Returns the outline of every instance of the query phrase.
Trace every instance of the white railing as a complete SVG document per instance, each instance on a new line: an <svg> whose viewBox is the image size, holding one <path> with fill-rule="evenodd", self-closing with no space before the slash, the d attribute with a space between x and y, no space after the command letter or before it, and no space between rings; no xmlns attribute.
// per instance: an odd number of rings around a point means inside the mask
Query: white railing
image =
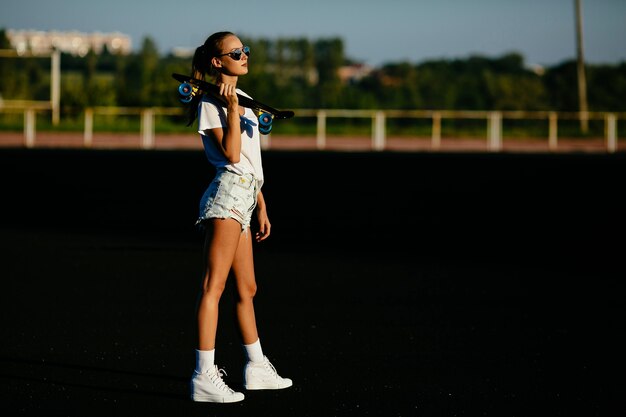
<svg viewBox="0 0 626 417"><path fill-rule="evenodd" d="M46 101L16 100L0 100L0 112L11 113L23 113L24 122L23 123L24 146L31 148L35 146L36 128L36 112L50 112L52 109L51 103Z"/></svg>
<svg viewBox="0 0 626 417"><path fill-rule="evenodd" d="M93 142L93 120L95 114L112 116L121 115L136 115L140 117L140 127L141 147L144 149L152 149L155 145L155 130L154 117L157 115L179 115L183 113L180 108L146 108L124 107L91 107L84 110L84 138L83 143L85 147L91 147Z"/></svg>
<svg viewBox="0 0 626 417"><path fill-rule="evenodd" d="M550 150L558 150L558 120L580 120L581 114L577 112L532 111L467 111L445 110L355 110L327 109L323 110L301 109L296 111L296 115L300 117L317 117L317 128L316 143L318 149L323 150L326 146L326 126L328 118L371 118L372 124L371 149L376 150L383 150L386 146L386 119L397 118L431 119L431 149L436 150L441 148L442 119L466 119L485 120L487 124L487 148L491 151L502 151L503 139L503 132L502 125L504 120L546 120L548 124L548 145ZM617 151L617 126L618 118L625 119L626 114L602 112L588 112L583 116L588 120L603 120L605 125L606 151L611 152Z"/></svg>
<svg viewBox="0 0 626 417"><path fill-rule="evenodd" d="M60 122L60 105L61 91L60 87L61 83L61 52L55 49L49 53L39 54L35 55L30 52L19 53L15 50L11 49L0 49L0 57L7 58L13 58L17 59L22 58L45 58L50 57L50 97L49 101L38 103L44 103L51 109L52 121L55 126ZM0 109L3 107L0 99ZM14 103L19 101L15 100Z"/></svg>
<svg viewBox="0 0 626 417"><path fill-rule="evenodd" d="M316 118L316 149L323 150L327 148L327 122L329 118L362 118L371 119L371 150L378 151L386 149L387 135L386 123L388 119L397 118L430 120L431 126L430 149L435 150L441 149L442 133L442 121L446 119L451 120L469 119L486 121L486 148L490 151L501 151L503 146L503 120L545 120L548 126L548 149L558 150L558 124L560 120L580 120L582 116L587 120L598 120L604 123L605 150L610 153L618 150L618 133L617 129L618 119L626 120L626 113L606 112L589 112L583 115L577 112L531 111L466 111L444 110L359 110L333 109L300 109L295 111L297 117ZM84 119L83 146L89 148L93 145L94 115L135 115L140 117L140 127L141 149L153 149L155 145L155 116L174 116L184 114L181 108L92 107L85 110ZM51 108L49 102L0 102L0 112L24 112L24 146L33 148L36 144L36 112L49 112Z"/></svg>

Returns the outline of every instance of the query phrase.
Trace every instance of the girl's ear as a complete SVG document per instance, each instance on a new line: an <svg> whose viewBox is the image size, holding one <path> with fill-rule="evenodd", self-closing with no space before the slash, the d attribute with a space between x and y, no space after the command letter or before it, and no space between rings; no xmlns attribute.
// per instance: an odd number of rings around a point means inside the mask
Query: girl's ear
<svg viewBox="0 0 626 417"><path fill-rule="evenodd" d="M221 62L217 57L213 57L211 60L212 67L215 68L220 68L222 67L222 63Z"/></svg>

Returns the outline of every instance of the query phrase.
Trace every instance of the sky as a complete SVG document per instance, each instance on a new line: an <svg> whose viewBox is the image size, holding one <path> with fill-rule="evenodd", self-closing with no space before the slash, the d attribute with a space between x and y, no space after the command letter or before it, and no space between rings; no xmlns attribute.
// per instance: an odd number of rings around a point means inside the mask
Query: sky
<svg viewBox="0 0 626 417"><path fill-rule="evenodd" d="M195 0L0 0L0 28L94 32L121 32L130 36L136 50L145 37L153 38L162 54L176 47L196 48L213 32L227 30L237 33L245 44L246 37L251 39L306 38L313 40L338 37L343 40L345 56L375 67L392 61L417 63L439 59L461 59L476 55L494 58L512 52L521 53L527 65L551 66L576 57L575 0L277 0L244 0L230 1ZM626 61L626 0L581 0L583 8L584 57L587 62L613 64Z"/></svg>

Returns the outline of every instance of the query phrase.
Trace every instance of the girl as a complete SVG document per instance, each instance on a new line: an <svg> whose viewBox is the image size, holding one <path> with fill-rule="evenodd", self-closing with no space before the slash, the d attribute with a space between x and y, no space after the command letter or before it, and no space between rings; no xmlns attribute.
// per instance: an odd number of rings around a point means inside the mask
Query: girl
<svg viewBox="0 0 626 417"><path fill-rule="evenodd" d="M205 228L205 270L198 312L198 346L196 352L196 367L191 379L191 396L194 401L217 402L236 402L244 399L244 395L229 388L222 378L223 373L214 362L219 301L231 270L235 279L238 296L236 307L237 317L247 359L244 369L244 387L249 390L260 389L279 389L291 387L291 379L280 377L262 350L256 326L253 299L256 289L250 222L255 210L260 230L253 236L258 243L269 237L271 228L261 188L264 180L261 160L260 137L257 118L252 110L239 106L237 93L245 95L237 86L238 77L248 74L249 47L243 45L239 38L231 32L218 32L210 36L195 52L192 64L192 76L203 80L207 74L213 75L220 88L221 101L207 95L194 98L190 116L190 125L198 116L198 128L208 160L216 168L216 174L200 201L200 213L198 221Z"/></svg>

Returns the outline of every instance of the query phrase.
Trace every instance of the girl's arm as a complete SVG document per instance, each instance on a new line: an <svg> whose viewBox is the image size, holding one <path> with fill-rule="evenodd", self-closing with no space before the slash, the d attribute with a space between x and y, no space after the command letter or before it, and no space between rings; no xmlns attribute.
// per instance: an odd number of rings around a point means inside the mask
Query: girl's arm
<svg viewBox="0 0 626 417"><path fill-rule="evenodd" d="M257 218L259 222L259 231L257 232L255 237L257 242L263 241L270 235L271 225L267 214L266 205L263 194L260 190L257 196Z"/></svg>
<svg viewBox="0 0 626 417"><path fill-rule="evenodd" d="M210 137L215 141L221 151L230 163L238 163L240 159L241 145L241 130L238 100L235 85L227 84L222 83L220 86L220 92L227 101L227 124L226 128L216 128L212 129L208 132Z"/></svg>

